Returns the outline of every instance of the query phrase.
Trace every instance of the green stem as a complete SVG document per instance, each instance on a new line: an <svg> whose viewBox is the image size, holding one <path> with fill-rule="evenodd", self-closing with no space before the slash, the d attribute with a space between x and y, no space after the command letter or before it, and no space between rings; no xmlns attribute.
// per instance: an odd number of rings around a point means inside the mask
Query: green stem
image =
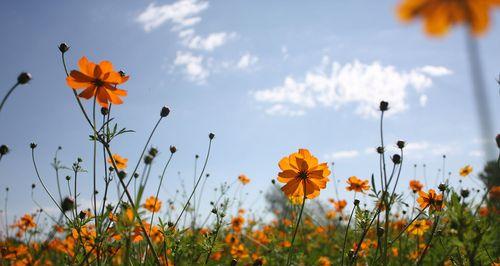
<svg viewBox="0 0 500 266"><path fill-rule="evenodd" d="M306 185L304 181L304 195L302 204L299 215L297 221L292 238L291 244L290 246L286 265L289 266L291 262L291 259L293 247L297 232L298 232L298 228L300 225L300 223L301 219L305 204L306 198Z"/></svg>

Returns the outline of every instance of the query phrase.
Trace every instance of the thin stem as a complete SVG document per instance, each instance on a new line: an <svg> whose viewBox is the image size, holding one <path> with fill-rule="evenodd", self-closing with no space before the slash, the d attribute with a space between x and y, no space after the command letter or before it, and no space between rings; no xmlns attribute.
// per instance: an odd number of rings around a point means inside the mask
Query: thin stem
<svg viewBox="0 0 500 266"><path fill-rule="evenodd" d="M12 86L4 97L1 103L0 104L0 113L7 99L10 95L20 83L18 82Z"/></svg>
<svg viewBox="0 0 500 266"><path fill-rule="evenodd" d="M299 215L297 221L292 238L291 244L290 246L286 265L289 266L291 262L291 259L293 247L297 232L298 232L298 228L300 225L300 223L306 200L306 184L305 182L303 183L304 189L304 195L302 204Z"/></svg>
<svg viewBox="0 0 500 266"><path fill-rule="evenodd" d="M343 264L345 255L345 250L347 239L349 228L351 222L356 206L356 204L353 208L349 217L348 223L347 225L345 234L344 239L342 252L341 254L342 258L341 262L341 266L345 265Z"/></svg>

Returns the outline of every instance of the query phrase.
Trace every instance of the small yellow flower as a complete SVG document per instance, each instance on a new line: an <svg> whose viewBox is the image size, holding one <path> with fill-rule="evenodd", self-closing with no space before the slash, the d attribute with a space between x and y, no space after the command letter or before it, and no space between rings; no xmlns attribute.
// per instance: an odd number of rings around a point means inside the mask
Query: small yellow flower
<svg viewBox="0 0 500 266"><path fill-rule="evenodd" d="M459 171L460 176L465 177L469 175L471 172L472 174L473 168L469 165L465 165L467 166L462 167Z"/></svg>

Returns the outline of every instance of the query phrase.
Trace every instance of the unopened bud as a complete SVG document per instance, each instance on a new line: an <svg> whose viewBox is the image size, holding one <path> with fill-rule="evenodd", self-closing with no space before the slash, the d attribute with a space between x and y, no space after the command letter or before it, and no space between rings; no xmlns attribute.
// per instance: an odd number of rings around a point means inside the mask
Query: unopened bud
<svg viewBox="0 0 500 266"><path fill-rule="evenodd" d="M119 172L118 173L118 178L123 179L126 177L127 173L125 171L121 171Z"/></svg>
<svg viewBox="0 0 500 266"><path fill-rule="evenodd" d="M401 156L398 154L394 154L392 158L391 158L394 164L400 164L401 162Z"/></svg>
<svg viewBox="0 0 500 266"><path fill-rule="evenodd" d="M470 192L470 191L466 189L462 189L460 192L460 193L463 198L467 198L469 196Z"/></svg>
<svg viewBox="0 0 500 266"><path fill-rule="evenodd" d="M357 199L354 200L354 205L357 206L359 205L360 201Z"/></svg>
<svg viewBox="0 0 500 266"><path fill-rule="evenodd" d="M63 212L66 212L73 209L74 207L74 199L69 197L65 197L67 198L64 198L61 204L61 209L62 207Z"/></svg>
<svg viewBox="0 0 500 266"><path fill-rule="evenodd" d="M212 140L215 136L215 134L211 133L209 133L209 139Z"/></svg>
<svg viewBox="0 0 500 266"><path fill-rule="evenodd" d="M405 141L399 140L396 144L399 149L403 149L405 146Z"/></svg>
<svg viewBox="0 0 500 266"><path fill-rule="evenodd" d="M17 80L19 84L25 84L29 82L32 78L31 74L30 74L26 72L23 72L19 75Z"/></svg>
<svg viewBox="0 0 500 266"><path fill-rule="evenodd" d="M9 149L7 145L1 145L0 148L0 156L2 156L8 153L9 151Z"/></svg>
<svg viewBox="0 0 500 266"><path fill-rule="evenodd" d="M165 106L163 107L162 108L160 114L161 117L165 117L169 115L170 111L171 110L167 107Z"/></svg>
<svg viewBox="0 0 500 266"><path fill-rule="evenodd" d="M61 53L64 53L68 51L70 47L65 43L63 42L64 43L60 43L60 45L58 47Z"/></svg>
<svg viewBox="0 0 500 266"><path fill-rule="evenodd" d="M176 152L177 150L178 149L174 146L170 146L170 151L172 154Z"/></svg>
<svg viewBox="0 0 500 266"><path fill-rule="evenodd" d="M389 103L385 101L381 101L379 107L380 111L382 111L383 112L388 110L388 107Z"/></svg>
<svg viewBox="0 0 500 266"><path fill-rule="evenodd" d="M386 230L382 227L378 227L377 230L377 236L379 237L383 236L383 235L385 231Z"/></svg>
<svg viewBox="0 0 500 266"><path fill-rule="evenodd" d="M30 147L31 149L35 149L37 146L37 144L35 143L30 143Z"/></svg>
<svg viewBox="0 0 500 266"><path fill-rule="evenodd" d="M109 109L105 107L102 107L101 109L101 113L104 117L105 116L109 114Z"/></svg>
<svg viewBox="0 0 500 266"><path fill-rule="evenodd" d="M380 146L376 148L377 153L382 154L383 154L385 150L384 147Z"/></svg>
<svg viewBox="0 0 500 266"><path fill-rule="evenodd" d="M447 188L446 184L442 183L440 185L439 183L438 189L442 192L444 192L446 189Z"/></svg>

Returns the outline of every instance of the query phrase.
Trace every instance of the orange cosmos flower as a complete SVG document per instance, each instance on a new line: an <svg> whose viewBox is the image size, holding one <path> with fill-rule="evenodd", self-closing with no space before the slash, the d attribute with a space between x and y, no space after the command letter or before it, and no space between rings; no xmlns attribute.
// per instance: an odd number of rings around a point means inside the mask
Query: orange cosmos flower
<svg viewBox="0 0 500 266"><path fill-rule="evenodd" d="M114 104L122 104L123 102L120 96L127 96L127 91L119 89L116 86L125 82L129 79L129 76L122 75L121 73L114 71L112 63L109 61L103 61L98 64L96 64L90 61L85 57L83 57L79 60L78 65L80 70L72 70L66 80L68 86L75 90L80 89L85 89L78 96L87 99L94 97L96 97L97 102L103 107L108 107L108 103L110 102Z"/></svg>
<svg viewBox="0 0 500 266"><path fill-rule="evenodd" d="M121 155L115 154L113 154L112 157L116 164L116 168L117 166L118 170L122 170L126 168L127 166L128 159L120 156ZM112 162L111 158L108 158L108 161L111 165L112 163Z"/></svg>
<svg viewBox="0 0 500 266"><path fill-rule="evenodd" d="M238 180L244 185L248 184L250 181L250 180L246 175L242 174L238 176Z"/></svg>
<svg viewBox="0 0 500 266"><path fill-rule="evenodd" d="M236 217L231 220L232 229L237 233L241 232L243 225L244 221L245 221L243 217L239 216Z"/></svg>
<svg viewBox="0 0 500 266"><path fill-rule="evenodd" d="M422 236L428 229L430 227L426 220L416 220L418 221L414 221L409 227L408 225L408 232L413 235Z"/></svg>
<svg viewBox="0 0 500 266"><path fill-rule="evenodd" d="M143 205L143 207L151 212L158 212L161 208L162 202L155 197L154 196L150 196L150 197L146 199L146 201Z"/></svg>
<svg viewBox="0 0 500 266"><path fill-rule="evenodd" d="M317 265L320 266L330 266L332 265L330 259L328 257L322 256L318 258Z"/></svg>
<svg viewBox="0 0 500 266"><path fill-rule="evenodd" d="M423 186L423 184L417 180L411 180L409 184L410 189L414 192L412 193L416 193L422 190Z"/></svg>
<svg viewBox="0 0 500 266"><path fill-rule="evenodd" d="M460 176L465 177L469 175L471 172L472 174L473 168L469 165L467 165L462 168L460 168L459 172Z"/></svg>
<svg viewBox="0 0 500 266"><path fill-rule="evenodd" d="M500 186L494 186L490 189L489 194L490 199L494 200L499 199L500 199Z"/></svg>
<svg viewBox="0 0 500 266"><path fill-rule="evenodd" d="M307 149L299 149L299 151L281 159L279 163L279 166L282 171L279 173L277 178L279 182L286 183L281 189L287 197L292 198L301 197L305 197L309 199L312 199L316 197L320 194L320 190L326 188L326 184L329 180L328 177L331 173L326 162L319 164L317 158L311 155Z"/></svg>
<svg viewBox="0 0 500 266"><path fill-rule="evenodd" d="M368 180L362 180L358 178L355 176L350 176L346 182L350 185L349 186L345 188L349 191L362 192L370 189L369 182Z"/></svg>
<svg viewBox="0 0 500 266"><path fill-rule="evenodd" d="M432 36L442 36L446 34L452 26L459 24L466 24L470 29L471 33L477 36L485 33L489 26L490 22L490 11L494 8L500 6L500 1L496 0L403 0L397 8L397 14L402 21L407 22L414 20L416 18L422 18L424 21L424 28L426 33Z"/></svg>
<svg viewBox="0 0 500 266"><path fill-rule="evenodd" d="M420 205L421 208L426 208L427 206L432 210L441 210L443 206L443 195L441 194L436 194L435 190L431 189L427 193L423 191L420 191L419 194L420 197L416 200Z"/></svg>
<svg viewBox="0 0 500 266"><path fill-rule="evenodd" d="M347 205L347 201L345 200L339 200L333 203L334 207L337 212L342 212L343 210L346 206Z"/></svg>

